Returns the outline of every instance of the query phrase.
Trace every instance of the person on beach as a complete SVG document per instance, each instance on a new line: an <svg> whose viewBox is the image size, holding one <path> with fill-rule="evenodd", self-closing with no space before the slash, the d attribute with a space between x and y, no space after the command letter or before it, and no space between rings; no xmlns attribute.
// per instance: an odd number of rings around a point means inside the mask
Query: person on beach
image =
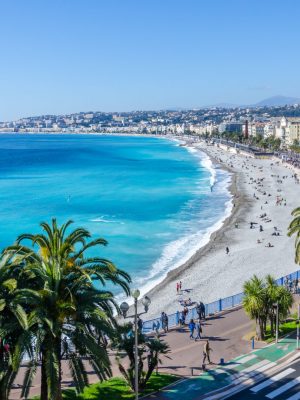
<svg viewBox="0 0 300 400"><path fill-rule="evenodd" d="M195 326L197 334L195 338L195 341L197 341L197 339L201 339L202 327L201 328L200 318L199 321L196 322L196 326Z"/></svg>
<svg viewBox="0 0 300 400"><path fill-rule="evenodd" d="M226 247L226 253L228 256L229 252L229 247Z"/></svg>
<svg viewBox="0 0 300 400"><path fill-rule="evenodd" d="M182 281L179 282L179 288L181 292L182 289Z"/></svg>
<svg viewBox="0 0 300 400"><path fill-rule="evenodd" d="M177 282L176 286L177 294L179 293L179 283Z"/></svg>
<svg viewBox="0 0 300 400"><path fill-rule="evenodd" d="M206 358L208 361L210 365L211 363L210 357L210 353L212 350L210 347L209 340L206 340L206 341L203 348L203 358L202 365L205 366L205 364Z"/></svg>
<svg viewBox="0 0 300 400"><path fill-rule="evenodd" d="M191 319L188 326L190 331L190 339L194 339L194 336L193 336L195 328L195 323L193 319Z"/></svg>

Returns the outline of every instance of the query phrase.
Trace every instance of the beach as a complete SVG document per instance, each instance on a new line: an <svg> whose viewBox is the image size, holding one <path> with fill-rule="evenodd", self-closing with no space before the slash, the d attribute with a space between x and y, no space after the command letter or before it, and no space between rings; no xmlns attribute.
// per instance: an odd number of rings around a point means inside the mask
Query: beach
<svg viewBox="0 0 300 400"><path fill-rule="evenodd" d="M293 176L296 171L278 161L278 159L258 159L232 153L214 146L210 146L201 141L188 145L206 153L212 160L215 168L222 168L231 172L232 176L229 189L232 195L232 212L225 220L221 228L212 234L208 243L197 251L185 264L169 272L166 278L147 293L151 300L151 305L146 319L150 319L159 316L161 312L172 313L182 310L179 299L189 299L193 302L201 302L208 303L241 292L245 281L255 274L262 277L270 273L275 279L299 269L294 260L294 238L287 237L287 228L292 218L291 213L293 209L299 206L300 186ZM176 284L181 280L183 291L179 295L176 290Z"/></svg>

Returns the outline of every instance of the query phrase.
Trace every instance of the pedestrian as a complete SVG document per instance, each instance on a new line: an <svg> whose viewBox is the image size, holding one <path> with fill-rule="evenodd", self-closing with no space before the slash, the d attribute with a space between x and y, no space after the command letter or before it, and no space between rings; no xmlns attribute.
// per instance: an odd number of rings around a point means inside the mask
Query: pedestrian
<svg viewBox="0 0 300 400"><path fill-rule="evenodd" d="M228 256L229 252L229 247L226 247L226 253Z"/></svg>
<svg viewBox="0 0 300 400"><path fill-rule="evenodd" d="M206 340L206 341L203 348L203 360L202 364L205 365L206 357L209 363L210 365L211 363L210 357L210 353L212 350L210 347L209 340Z"/></svg>
<svg viewBox="0 0 300 400"><path fill-rule="evenodd" d="M164 312L162 312L161 317L162 328L166 334L168 331L168 317L166 313Z"/></svg>
<svg viewBox="0 0 300 400"><path fill-rule="evenodd" d="M185 325L185 315L184 311L181 312L180 321L180 325L183 326Z"/></svg>
<svg viewBox="0 0 300 400"><path fill-rule="evenodd" d="M141 333L142 331L143 325L143 321L139 316L137 321L138 329Z"/></svg>
<svg viewBox="0 0 300 400"><path fill-rule="evenodd" d="M196 322L196 326L195 326L197 334L195 338L195 341L197 341L197 339L201 339L202 327L201 328L200 318L198 322Z"/></svg>
<svg viewBox="0 0 300 400"><path fill-rule="evenodd" d="M201 300L200 304L201 312L201 319L204 319L204 321L206 316L205 313L205 306Z"/></svg>
<svg viewBox="0 0 300 400"><path fill-rule="evenodd" d="M193 336L195 328L195 324L193 319L191 319L188 326L190 331L190 339L194 339L194 336Z"/></svg>
<svg viewBox="0 0 300 400"><path fill-rule="evenodd" d="M177 282L176 286L177 294L179 293L179 283Z"/></svg>
<svg viewBox="0 0 300 400"><path fill-rule="evenodd" d="M182 289L182 281L179 282L179 288L181 292Z"/></svg>

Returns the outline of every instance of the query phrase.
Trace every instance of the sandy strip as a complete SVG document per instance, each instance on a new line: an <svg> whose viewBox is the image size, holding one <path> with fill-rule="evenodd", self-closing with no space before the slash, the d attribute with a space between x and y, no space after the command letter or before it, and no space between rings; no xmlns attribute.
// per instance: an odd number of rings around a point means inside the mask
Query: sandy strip
<svg viewBox="0 0 300 400"><path fill-rule="evenodd" d="M277 278L300 269L294 262L294 239L287 237L286 232L291 219L291 211L300 205L300 186L292 176L296 172L288 166L282 164L276 165L277 160L255 159L240 155L236 155L213 146L208 146L202 142L193 145L206 153L212 158L216 167L229 169L233 174L232 183L230 189L234 197L234 205L232 213L220 229L212 234L209 243L200 249L190 260L180 267L168 273L167 277L148 293L152 301L146 320L158 316L163 311L171 313L182 309L178 302L179 297L176 292L176 282L181 280L183 284L183 289L190 289L189 293L183 294L184 299L191 297L192 301L202 301L206 303L241 292L244 281L255 274L263 276L269 273ZM277 196L284 199L280 205L276 205ZM272 236L275 227L281 236ZM265 219L259 217L264 213L268 214ZM252 229L250 229L250 222L255 222ZM261 224L263 228L263 233L258 229ZM229 255L226 254L226 247L229 247ZM258 184L258 180L263 178L262 182ZM275 247L267 247L268 243Z"/></svg>

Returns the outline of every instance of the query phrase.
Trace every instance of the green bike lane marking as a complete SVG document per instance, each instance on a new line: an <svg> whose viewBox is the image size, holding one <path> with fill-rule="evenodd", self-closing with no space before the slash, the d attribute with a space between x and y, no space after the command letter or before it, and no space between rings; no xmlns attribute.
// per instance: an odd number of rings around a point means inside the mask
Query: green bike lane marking
<svg viewBox="0 0 300 400"><path fill-rule="evenodd" d="M285 338L277 344L273 344L245 355L240 356L223 365L219 365L216 369L205 372L198 376L189 378L161 391L160 393L150 397L153 399L164 399L177 400L184 397L184 400L195 400L200 396L214 390L220 389L230 384L235 374L242 373L244 369L249 369L257 364L262 364L265 360L273 363L295 350L296 346L296 340L294 339ZM243 359L255 354L255 357L243 362ZM255 368L250 372L246 372L245 375L255 373Z"/></svg>

